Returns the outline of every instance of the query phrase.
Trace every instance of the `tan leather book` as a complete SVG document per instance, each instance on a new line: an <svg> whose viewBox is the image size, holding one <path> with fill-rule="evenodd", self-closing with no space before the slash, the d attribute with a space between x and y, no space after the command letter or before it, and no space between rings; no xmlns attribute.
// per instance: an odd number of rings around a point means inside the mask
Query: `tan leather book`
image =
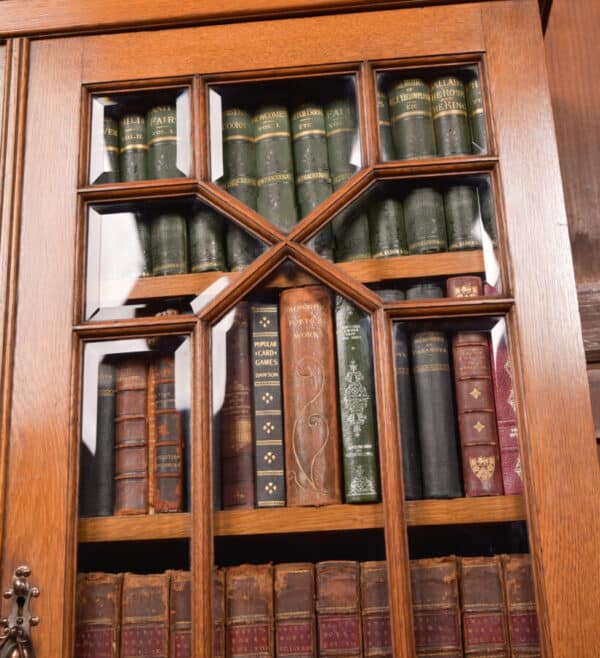
<svg viewBox="0 0 600 658"><path fill-rule="evenodd" d="M192 604L191 575L189 571L167 571L170 578L169 634L170 658L192 658Z"/></svg>
<svg viewBox="0 0 600 658"><path fill-rule="evenodd" d="M392 649L388 589L388 581L386 561L369 561L360 563L361 616L362 620L363 652L365 657L393 658Z"/></svg>
<svg viewBox="0 0 600 658"><path fill-rule="evenodd" d="M280 657L288 656L292 658L317 658L316 637L314 565L310 563L289 563L275 565L274 592L275 624L275 633L276 655Z"/></svg>
<svg viewBox="0 0 600 658"><path fill-rule="evenodd" d="M213 592L213 658L225 658L225 569L216 568L214 569Z"/></svg>

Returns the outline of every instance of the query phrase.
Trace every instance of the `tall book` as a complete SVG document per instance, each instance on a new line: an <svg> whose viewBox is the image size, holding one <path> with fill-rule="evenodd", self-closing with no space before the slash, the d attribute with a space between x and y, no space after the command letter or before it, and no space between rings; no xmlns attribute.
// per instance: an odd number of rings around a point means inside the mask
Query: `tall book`
<svg viewBox="0 0 600 658"><path fill-rule="evenodd" d="M423 79L414 78L400 81L392 86L388 93L388 97L392 129L392 134L396 157L400 159L425 158L436 155L435 141L432 118L432 107L429 87Z"/></svg>
<svg viewBox="0 0 600 658"><path fill-rule="evenodd" d="M459 331L452 338L452 345L456 399L458 415L465 492L467 496L502 495L503 491L491 368L488 337L486 333L473 331Z"/></svg>
<svg viewBox="0 0 600 658"><path fill-rule="evenodd" d="M189 257L190 272L226 271L225 251L224 222L218 214L210 208L206 207L197 210L188 221Z"/></svg>
<svg viewBox="0 0 600 658"><path fill-rule="evenodd" d="M162 212L152 218L150 229L152 272L153 276L162 275L182 274L188 272L188 259L187 250L188 246L187 229L187 223L184 216L176 212Z"/></svg>
<svg viewBox="0 0 600 658"><path fill-rule="evenodd" d="M390 115L388 100L387 95L381 91L377 91L377 98L378 120L380 145L380 156L383 161L393 160L396 159L392 135Z"/></svg>
<svg viewBox="0 0 600 658"><path fill-rule="evenodd" d="M321 286L308 286L303 288L290 288L283 291L280 297L280 325L284 404L284 437L288 506L341 504L340 439L336 398L336 372L332 298L327 289Z"/></svg>
<svg viewBox="0 0 600 658"><path fill-rule="evenodd" d="M157 179L181 177L182 173L177 167L177 113L175 105L166 104L153 107L148 112L146 118L147 150L147 176L151 179Z"/></svg>
<svg viewBox="0 0 600 658"><path fill-rule="evenodd" d="M122 574L94 573L82 573L77 575L76 596L76 620L75 653L78 658L120 658L120 651L121 597L122 579Z"/></svg>
<svg viewBox="0 0 600 658"><path fill-rule="evenodd" d="M115 453L114 476L114 515L141 514L147 513L148 503L148 446L147 409L147 364L143 358L130 357L119 362L116 367L115 386Z"/></svg>
<svg viewBox="0 0 600 658"><path fill-rule="evenodd" d="M409 254L402 205L400 201L392 197L385 197L371 204L368 209L368 220L371 257L376 258L384 258L405 255Z"/></svg>
<svg viewBox="0 0 600 658"><path fill-rule="evenodd" d="M418 658L434 657L439 658L463 658L457 561L455 557L413 560L410 563L410 570L416 649Z"/></svg>
<svg viewBox="0 0 600 658"><path fill-rule="evenodd" d="M509 658L510 654L501 563L499 556L485 557L460 558L460 594L462 605L462 614L463 636L465 658Z"/></svg>
<svg viewBox="0 0 600 658"><path fill-rule="evenodd" d="M192 658L192 604L191 573L187 571L167 571L170 581L169 633L169 643L170 649L169 658Z"/></svg>
<svg viewBox="0 0 600 658"><path fill-rule="evenodd" d="M363 652L364 657L393 658L392 648L388 591L387 565L385 561L373 561L360 563L361 616L362 620Z"/></svg>
<svg viewBox="0 0 600 658"><path fill-rule="evenodd" d="M279 507L285 505L285 465L283 439L283 421L280 342L279 337L279 316L277 304L252 303L250 307L250 315L253 409L254 431L254 453L256 492L256 507Z"/></svg>
<svg viewBox="0 0 600 658"><path fill-rule="evenodd" d="M480 81L475 74L465 85L466 100L467 104L471 137L471 152L474 154L486 154L488 151L488 137L486 117L484 108L482 92Z"/></svg>
<svg viewBox="0 0 600 658"><path fill-rule="evenodd" d="M343 297L338 295L335 302L337 355L344 481L344 499L346 503L356 503L377 502L380 497L377 445L377 427L375 405L370 317Z"/></svg>
<svg viewBox="0 0 600 658"><path fill-rule="evenodd" d="M225 396L222 409L221 446L223 507L227 509L245 507L254 507L256 498L253 447L252 420L252 394L250 368L249 339L249 307L247 302L241 302L235 307L233 322L226 336L226 381Z"/></svg>
<svg viewBox="0 0 600 658"><path fill-rule="evenodd" d="M225 658L225 570L221 568L215 568L213 578L213 658Z"/></svg>
<svg viewBox="0 0 600 658"><path fill-rule="evenodd" d="M456 425L447 338L444 333L436 331L421 331L413 334L411 340L411 351L423 477L424 498L452 498L462 496L457 450Z"/></svg>
<svg viewBox="0 0 600 658"><path fill-rule="evenodd" d="M443 251L447 251L447 239L443 197L436 189L429 187L418 187L410 191L406 196L403 203L405 226L409 254L423 254Z"/></svg>
<svg viewBox="0 0 600 658"><path fill-rule="evenodd" d="M93 154L95 158L101 158L103 164L100 176L93 183L112 183L120 181L119 142L119 124L117 120L105 113L103 119L103 132L102 149L100 153Z"/></svg>
<svg viewBox="0 0 600 658"><path fill-rule="evenodd" d="M227 568L225 577L226 623L226 657L231 658L274 658L273 625L273 565L246 565Z"/></svg>
<svg viewBox="0 0 600 658"><path fill-rule="evenodd" d="M316 632L314 566L310 563L289 563L275 565L274 584L275 637L275 648L278 658L288 657L293 658L317 658L317 641Z"/></svg>
<svg viewBox="0 0 600 658"><path fill-rule="evenodd" d="M170 579L168 574L152 574L141 575L129 573L124 573L123 581L121 635L121 651L120 658L169 658L169 585Z"/></svg>
<svg viewBox="0 0 600 658"><path fill-rule="evenodd" d="M352 561L325 561L316 564L316 587L319 648L319 658L326 658L330 656L342 656L346 658L363 658L360 610L360 580L359 563Z"/></svg>
<svg viewBox="0 0 600 658"><path fill-rule="evenodd" d="M147 149L146 138L145 115L138 112L131 112L123 115L120 120L119 125L120 163L120 169L121 181L126 182L146 180L146 157Z"/></svg>
<svg viewBox="0 0 600 658"><path fill-rule="evenodd" d="M482 245L481 236L481 223L478 196L475 188L470 185L452 185L444 192L444 204L448 244L448 251L454 251L476 249L480 249Z"/></svg>
<svg viewBox="0 0 600 658"><path fill-rule="evenodd" d="M464 84L460 79L452 75L447 75L438 78L431 84L431 96L434 128L436 139L437 154L441 156L464 155L471 153L471 141Z"/></svg>

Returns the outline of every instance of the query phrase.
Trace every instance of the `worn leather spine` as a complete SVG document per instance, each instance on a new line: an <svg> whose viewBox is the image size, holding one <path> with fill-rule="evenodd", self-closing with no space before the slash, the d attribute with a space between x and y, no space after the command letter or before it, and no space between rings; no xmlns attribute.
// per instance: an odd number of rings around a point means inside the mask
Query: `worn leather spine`
<svg viewBox="0 0 600 658"><path fill-rule="evenodd" d="M102 151L93 155L102 159L102 172L98 178L92 183L112 183L121 181L120 166L120 159L119 155L120 151L119 130L119 122L114 118L105 114L103 118L103 134Z"/></svg>
<svg viewBox="0 0 600 658"><path fill-rule="evenodd" d="M449 277L446 282L447 296L450 297L460 297L465 298L482 296L483 292L482 287L482 282L480 276L458 276L458 277Z"/></svg>
<svg viewBox="0 0 600 658"><path fill-rule="evenodd" d="M388 588L387 567L385 561L361 562L360 567L361 610L363 645L363 654L365 658L375 657L380 658L393 658L391 635Z"/></svg>
<svg viewBox="0 0 600 658"><path fill-rule="evenodd" d="M75 655L79 658L120 658L120 642L122 574L94 573L81 573L77 575L76 594L76 616Z"/></svg>
<svg viewBox="0 0 600 658"><path fill-rule="evenodd" d="M359 563L352 561L326 561L317 563L315 567L316 577L316 605L318 620L319 658L327 658L331 656L342 656L346 658L363 658L360 610L360 580Z"/></svg>
<svg viewBox="0 0 600 658"><path fill-rule="evenodd" d="M169 658L192 658L192 580L190 571L167 571L170 581L169 629L169 643L170 649Z"/></svg>
<svg viewBox="0 0 600 658"><path fill-rule="evenodd" d="M164 212L153 217L151 224L152 272L154 276L161 275L182 274L188 272L187 239L187 222L183 215L173 212Z"/></svg>
<svg viewBox="0 0 600 658"><path fill-rule="evenodd" d="M444 206L447 232L448 246L449 251L481 249L481 220L477 193L474 187L470 185L455 185L448 188L444 193Z"/></svg>
<svg viewBox="0 0 600 658"><path fill-rule="evenodd" d="M425 158L435 156L436 152L432 115L432 107L429 87L423 79L413 78L400 81L392 86L388 93L388 98L391 120L393 141L397 159Z"/></svg>
<svg viewBox="0 0 600 658"><path fill-rule="evenodd" d="M226 271L224 240L224 221L216 212L209 208L205 207L194 212L188 223L189 249L189 263L191 272Z"/></svg>
<svg viewBox="0 0 600 658"><path fill-rule="evenodd" d="M380 145L380 156L383 161L395 160L396 158L393 141L391 125L390 113L387 95L381 91L377 91L377 98L378 120Z"/></svg>
<svg viewBox="0 0 600 658"><path fill-rule="evenodd" d="M346 503L358 503L377 502L380 498L377 431L370 317L342 296L337 295L335 305L339 400L342 441L342 455L344 478L344 499Z"/></svg>
<svg viewBox="0 0 600 658"><path fill-rule="evenodd" d="M424 498L453 498L462 496L461 481L458 462L458 450L453 400L453 395L447 339L444 333L436 331L415 332L411 338L411 355L413 366L415 393L424 489Z"/></svg>
<svg viewBox="0 0 600 658"><path fill-rule="evenodd" d="M438 252L447 250L447 240L443 198L441 194L436 189L429 187L419 187L410 191L406 196L403 203L405 225L408 244L409 254L421 254Z"/></svg>
<svg viewBox="0 0 600 658"><path fill-rule="evenodd" d="M332 298L327 289L321 286L309 286L302 288L290 288L283 291L280 297L280 323L284 408L284 439L288 506L337 504L341 502L340 436L336 395L336 372Z"/></svg>
<svg viewBox="0 0 600 658"><path fill-rule="evenodd" d="M269 564L257 565L246 564L226 569L226 654L228 658L274 658L273 583L273 566Z"/></svg>
<svg viewBox="0 0 600 658"><path fill-rule="evenodd" d="M476 75L465 84L465 90L471 137L471 152L474 154L487 154L489 149L489 145L486 116L484 106L482 92L479 78Z"/></svg>
<svg viewBox="0 0 600 658"><path fill-rule="evenodd" d="M275 642L276 655L280 658L318 658L316 633L314 565L310 563L288 563L275 565L274 578Z"/></svg>
<svg viewBox="0 0 600 658"><path fill-rule="evenodd" d="M408 255L408 249L402 204L399 200L392 197L384 197L369 205L368 212L368 218L371 258L383 258L404 255Z"/></svg>
<svg viewBox="0 0 600 658"><path fill-rule="evenodd" d="M455 76L447 75L436 79L431 86L431 93L434 129L436 138L436 148L438 156L466 155L471 153L471 141L465 92L463 82Z"/></svg>
<svg viewBox="0 0 600 658"><path fill-rule="evenodd" d="M406 300L427 299L440 298L444 297L444 292L442 287L436 283L428 282L421 282L410 286L406 290Z"/></svg>
<svg viewBox="0 0 600 658"><path fill-rule="evenodd" d="M122 116L119 123L120 165L121 181L128 182L143 180L147 178L146 168L147 150L146 138L145 115L137 112L132 112Z"/></svg>
<svg viewBox="0 0 600 658"><path fill-rule="evenodd" d="M175 105L162 105L153 107L149 110L146 117L147 153L147 175L149 179L159 179L180 177L184 175L177 167L177 113Z"/></svg>
<svg viewBox="0 0 600 658"><path fill-rule="evenodd" d="M130 573L124 573L123 580L122 615L121 634L121 653L120 658L169 658L169 599L170 579L168 574L151 574L141 575Z"/></svg>
<svg viewBox="0 0 600 658"><path fill-rule="evenodd" d="M482 332L459 331L452 338L452 347L457 410L458 416L465 492L466 496L502 495L503 491L496 418L493 391L488 335Z"/></svg>
<svg viewBox="0 0 600 658"><path fill-rule="evenodd" d="M213 658L225 658L225 569L215 567L213 574L213 630Z"/></svg>

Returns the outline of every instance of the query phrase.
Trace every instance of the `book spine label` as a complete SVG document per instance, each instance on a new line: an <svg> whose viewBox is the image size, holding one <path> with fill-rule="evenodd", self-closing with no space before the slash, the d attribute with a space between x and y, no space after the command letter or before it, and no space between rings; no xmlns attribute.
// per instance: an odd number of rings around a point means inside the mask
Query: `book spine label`
<svg viewBox="0 0 600 658"><path fill-rule="evenodd" d="M396 159L392 135L391 123L389 107L387 95L384 92L378 91L377 96L378 121L380 144L380 156L383 161L387 161Z"/></svg>
<svg viewBox="0 0 600 658"><path fill-rule="evenodd" d="M257 507L277 507L285 505L285 475L283 441L283 419L281 386L281 364L278 307L273 304L253 304L250 308L254 413L254 451L256 470L256 499Z"/></svg>
<svg viewBox="0 0 600 658"><path fill-rule="evenodd" d="M336 380L334 334L331 296L325 287L309 286L302 288L292 288L282 291L280 299L280 316L284 406L284 437L287 485L287 506L310 505L321 505L341 503L340 468L340 436L336 400Z"/></svg>
<svg viewBox="0 0 600 658"><path fill-rule="evenodd" d="M125 182L144 180L146 179L146 159L147 149L146 138L145 115L137 113L125 114L120 120L119 125L120 153L120 164L121 180Z"/></svg>
<svg viewBox="0 0 600 658"><path fill-rule="evenodd" d="M449 188L444 195L444 205L447 231L448 251L476 249L481 249L481 237L479 203L476 191L471 185L457 185Z"/></svg>
<svg viewBox="0 0 600 658"><path fill-rule="evenodd" d="M328 103L325 109L325 126L327 138L327 144L329 167L332 176L335 190L335 177L346 172L354 173L355 166L351 163L352 151L357 125L356 111L351 98L341 98Z"/></svg>
<svg viewBox="0 0 600 658"><path fill-rule="evenodd" d="M468 121L468 116L464 85L461 80L454 76L443 76L433 82L431 88L431 94L433 118L437 149L437 154L441 156L462 155L471 153L471 139Z"/></svg>
<svg viewBox="0 0 600 658"><path fill-rule="evenodd" d="M103 119L103 151L101 155L103 161L102 174L96 182L101 183L120 182L120 163L119 154L120 150L119 131L119 123L114 118L105 115Z"/></svg>
<svg viewBox="0 0 600 658"><path fill-rule="evenodd" d="M427 84L422 79L408 79L399 82L391 88L388 94L388 98L391 121L393 141L397 159L427 158L436 155L434 132L432 118L432 108L430 92Z"/></svg>
<svg viewBox="0 0 600 658"><path fill-rule="evenodd" d="M474 76L465 86L466 99L468 111L471 136L471 152L474 154L485 154L489 151L487 125L480 82L478 78Z"/></svg>
<svg viewBox="0 0 600 658"><path fill-rule="evenodd" d="M452 498L462 496L458 463L454 408L447 339L443 333L426 331L413 334L411 344L418 426L422 462L424 498Z"/></svg>
<svg viewBox="0 0 600 658"><path fill-rule="evenodd" d="M376 656L382 658L392 658L391 634L389 608L387 570L385 560L375 562L364 562L360 564L361 587L361 610L364 654L365 658Z"/></svg>
<svg viewBox="0 0 600 658"><path fill-rule="evenodd" d="M467 496L503 495L496 418L494 404L488 336L481 332L459 332L452 337L452 346L456 395L462 456L465 492Z"/></svg>
<svg viewBox="0 0 600 658"><path fill-rule="evenodd" d="M147 157L147 173L149 179L158 179L180 177L184 174L177 168L177 114L175 105L162 105L150 109L146 118L147 144L148 148Z"/></svg>
<svg viewBox="0 0 600 658"><path fill-rule="evenodd" d="M481 278L477 276L461 276L448 278L446 283L447 295L449 297L461 297L465 298L482 296L483 292Z"/></svg>
<svg viewBox="0 0 600 658"><path fill-rule="evenodd" d="M436 189L428 187L422 187L411 190L404 199L404 216L409 254L420 254L444 251L447 249L447 241L443 197Z"/></svg>
<svg viewBox="0 0 600 658"><path fill-rule="evenodd" d="M213 658L225 658L225 570L215 567L213 581Z"/></svg>
<svg viewBox="0 0 600 658"><path fill-rule="evenodd" d="M255 506L255 492L252 425L252 395L250 375L249 334L249 312L248 303L242 302L236 307L233 323L226 337L226 386L222 412L221 446L222 464L223 502L224 509Z"/></svg>
<svg viewBox="0 0 600 658"><path fill-rule="evenodd" d="M194 213L188 224L190 272L226 271L223 222L217 213L210 209L206 208Z"/></svg>
<svg viewBox="0 0 600 658"><path fill-rule="evenodd" d="M345 489L344 494L345 502L351 503L377 502L380 497L377 446L377 433L374 392L372 352L369 317L344 298L338 295L336 299L336 335L343 464Z"/></svg>
<svg viewBox="0 0 600 658"><path fill-rule="evenodd" d="M382 258L409 254L408 249L402 206L401 202L391 197L387 197L371 205L368 210L371 257L376 258Z"/></svg>
<svg viewBox="0 0 600 658"><path fill-rule="evenodd" d="M400 434L402 453L404 492L406 499L412 500L422 498L423 492L420 460L415 421L407 336L402 324L395 322L393 326L393 343L395 364L396 386L399 412Z"/></svg>
<svg viewBox="0 0 600 658"><path fill-rule="evenodd" d="M154 276L161 275L181 274L188 272L187 259L187 224L185 219L182 215L175 213L163 213L153 218L151 226L152 272Z"/></svg>
<svg viewBox="0 0 600 658"><path fill-rule="evenodd" d="M316 625L314 605L315 590L314 583L314 566L309 563L289 563L275 566L274 592L276 652L276 656L286 656L292 658L317 658L316 637Z"/></svg>
<svg viewBox="0 0 600 658"><path fill-rule="evenodd" d="M192 607L191 584L191 574L187 571L171 571L167 573L170 578L170 635L169 639L170 649L169 658L192 658Z"/></svg>
<svg viewBox="0 0 600 658"><path fill-rule="evenodd" d="M223 153L223 166L225 178L229 180L241 177L245 177L254 180L254 189L256 193L256 168L254 135L251 116L245 109L234 107L224 110L222 118ZM250 206L255 209L256 205Z"/></svg>

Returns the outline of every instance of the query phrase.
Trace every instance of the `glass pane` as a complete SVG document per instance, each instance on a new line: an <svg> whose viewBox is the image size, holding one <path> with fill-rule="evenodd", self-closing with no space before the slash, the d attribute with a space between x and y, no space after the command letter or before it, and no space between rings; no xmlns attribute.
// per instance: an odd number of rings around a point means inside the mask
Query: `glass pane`
<svg viewBox="0 0 600 658"><path fill-rule="evenodd" d="M189 89L156 89L156 90L106 96L93 96L92 101L92 114L90 150L89 183L104 183L128 182L189 176L191 172L191 129L190 98Z"/></svg>

